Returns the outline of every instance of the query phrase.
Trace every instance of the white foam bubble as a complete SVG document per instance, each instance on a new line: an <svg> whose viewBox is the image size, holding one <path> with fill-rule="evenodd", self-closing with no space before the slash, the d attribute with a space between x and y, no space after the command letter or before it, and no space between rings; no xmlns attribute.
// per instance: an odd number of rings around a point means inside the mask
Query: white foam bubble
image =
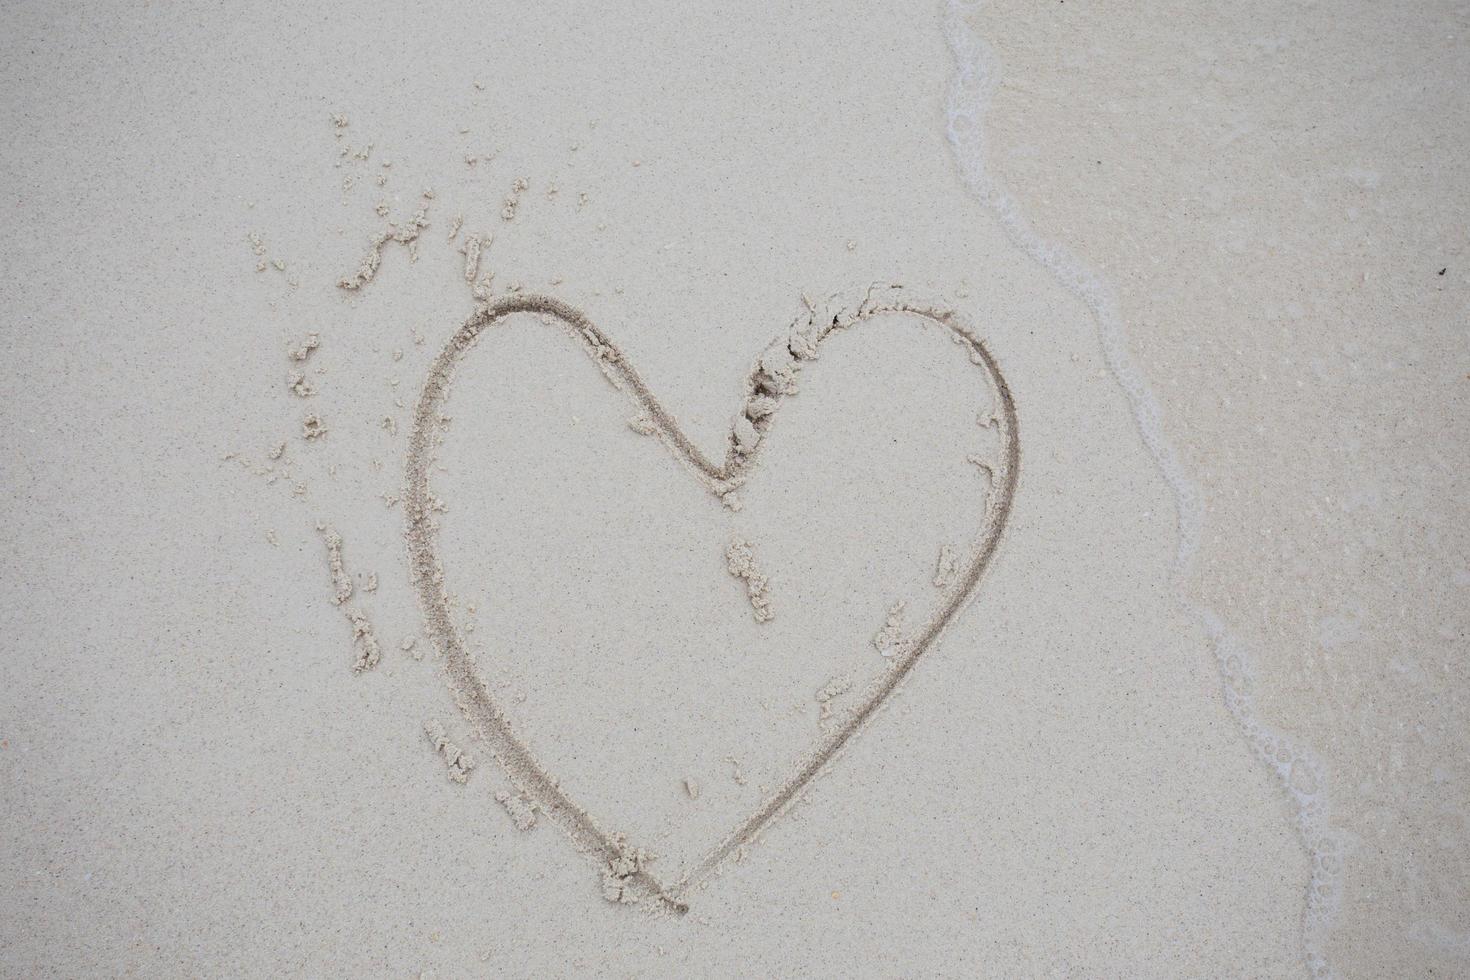
<svg viewBox="0 0 1470 980"><path fill-rule="evenodd" d="M1256 755L1273 771L1295 806L1295 828L1312 861L1303 917L1304 955L1313 977L1336 976L1325 955L1326 939L1340 902L1344 836L1329 823L1325 769L1315 755L1260 720L1251 688L1252 678L1248 650L1231 634L1215 610L1186 598L1181 583L1198 550L1202 521L1202 497L1164 434L1159 403L1128 352L1124 325L1111 287L1063 247L1043 239L1036 233L1013 197L986 171L984 119L999 79L998 59L964 19L981 4L949 0L943 28L956 65L946 101L947 134L962 178L971 192L994 213L1011 241L1047 269L1091 310L1106 366L1126 396L1146 448L1173 493L1178 535L1171 575L1179 602L1199 621L1206 634L1219 671L1224 702Z"/></svg>

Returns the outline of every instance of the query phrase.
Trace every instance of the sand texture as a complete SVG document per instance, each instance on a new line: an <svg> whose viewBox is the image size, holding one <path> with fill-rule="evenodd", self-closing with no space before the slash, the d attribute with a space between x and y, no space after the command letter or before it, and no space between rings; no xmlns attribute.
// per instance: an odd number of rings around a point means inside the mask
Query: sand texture
<svg viewBox="0 0 1470 980"><path fill-rule="evenodd" d="M0 13L3 204L4 551L0 566L0 976L1461 976L1470 974L1470 352L1470 19L1453 4L1138 9L1067 3L389 6L330 1L304 8L8 5Z"/></svg>

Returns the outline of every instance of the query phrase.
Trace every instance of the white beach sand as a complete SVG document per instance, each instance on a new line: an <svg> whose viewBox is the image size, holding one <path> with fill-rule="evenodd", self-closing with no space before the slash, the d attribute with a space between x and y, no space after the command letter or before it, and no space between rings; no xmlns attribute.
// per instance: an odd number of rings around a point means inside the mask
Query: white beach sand
<svg viewBox="0 0 1470 980"><path fill-rule="evenodd" d="M1466 475L1470 300L1470 22L1454 5L1120 10L1074 1L971 9L819 3L729 10L347 5L247 10L9 4L0 14L5 520L0 600L0 975L1455 976L1470 972L1470 578ZM415 420L435 363L480 304L552 296L588 322L520 311L488 324ZM763 350L799 366L799 391L777 397ZM415 423L432 441L415 497ZM681 455L723 465L734 495ZM629 369L670 416L650 414Z"/></svg>

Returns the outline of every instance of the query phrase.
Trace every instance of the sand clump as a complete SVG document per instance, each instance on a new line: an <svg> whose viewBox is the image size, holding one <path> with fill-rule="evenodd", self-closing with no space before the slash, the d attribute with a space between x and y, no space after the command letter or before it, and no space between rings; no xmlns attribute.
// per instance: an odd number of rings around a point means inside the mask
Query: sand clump
<svg viewBox="0 0 1470 980"><path fill-rule="evenodd" d="M288 348L288 356L290 360L297 362L306 362L312 353L320 347L320 338L318 332L312 332L307 335L301 343L293 347Z"/></svg>
<svg viewBox="0 0 1470 980"><path fill-rule="evenodd" d="M351 577L346 570L342 552L343 544L342 536L332 527L322 523L317 523L317 530L322 537L328 553L328 565L334 589L333 603L340 606L352 596L354 588Z"/></svg>
<svg viewBox="0 0 1470 980"><path fill-rule="evenodd" d="M249 474L261 478L267 486L282 480L290 481L292 476L291 463L283 458L285 451L284 443L278 443L267 454L267 462L256 463L250 456L237 452L226 453L222 458L223 463L233 461ZM294 484L293 493L300 495L306 491L303 484Z"/></svg>
<svg viewBox="0 0 1470 980"><path fill-rule="evenodd" d="M304 372L305 363L320 345L319 333L311 332L300 344L288 348L287 355L289 360L303 367L288 372L288 388L294 395L304 398L313 396L316 392L315 388L307 378Z"/></svg>
<svg viewBox="0 0 1470 980"><path fill-rule="evenodd" d="M883 657L891 659L906 654L912 647L912 641L905 637L906 600L897 600L889 609L883 625L872 639L872 645Z"/></svg>
<svg viewBox="0 0 1470 980"><path fill-rule="evenodd" d="M267 264L266 253L267 249L262 236L257 232L252 231L247 234L247 240L251 247L252 253L257 257L256 272L266 272Z"/></svg>
<svg viewBox="0 0 1470 980"><path fill-rule="evenodd" d="M355 607L351 607L346 610L346 614L353 631L353 645L356 655L353 667L354 673L374 668L380 659L381 650L374 630L365 613Z"/></svg>
<svg viewBox="0 0 1470 980"><path fill-rule="evenodd" d="M603 871L602 882L603 897L610 903L633 904L641 898L639 886L648 876L644 866L653 859L646 851L626 844L621 837L614 835L614 852L609 858Z"/></svg>
<svg viewBox="0 0 1470 980"><path fill-rule="evenodd" d="M332 603L340 607L350 599L354 592L353 579L346 567L343 557L343 541L341 536L334 528L323 523L317 523L317 530L322 537L328 553L328 565L333 587ZM373 668L380 660L381 648L371 623L365 613L357 607L347 607L343 611L352 629L352 640L355 656L353 671L359 672ZM369 578L369 591L376 589L376 574Z"/></svg>
<svg viewBox="0 0 1470 980"><path fill-rule="evenodd" d="M476 301L485 303L490 301L492 293L492 284L494 277L494 272L486 271L471 287L472 296Z"/></svg>
<svg viewBox="0 0 1470 980"><path fill-rule="evenodd" d="M302 398L313 397L317 393L315 388L302 372L292 370L288 375L288 388L293 395Z"/></svg>
<svg viewBox="0 0 1470 980"><path fill-rule="evenodd" d="M434 749L443 759L447 768L447 775L451 782L462 785L466 783L476 764L473 758L465 752L458 743L450 739L444 727L439 721L431 719L424 724L423 729L425 735Z"/></svg>
<svg viewBox="0 0 1470 980"><path fill-rule="evenodd" d="M769 598L769 583L767 577L760 572L756 564L752 548L746 540L737 537L731 540L725 552L728 571L733 576L745 582L748 597L752 607L755 620L759 623L769 622L774 617Z"/></svg>
<svg viewBox="0 0 1470 980"><path fill-rule="evenodd" d="M528 831L534 827L537 819L536 814L539 808L533 799L522 793L513 793L507 790L500 790L495 793L495 799L507 812L517 830Z"/></svg>
<svg viewBox="0 0 1470 980"><path fill-rule="evenodd" d="M280 272L286 272L286 262L278 257L271 257L267 255L267 248L263 237L259 232L251 231L246 237L251 249L252 253L256 258L256 272L263 273L269 268L273 268ZM288 284L295 288L300 283L293 277L287 277Z"/></svg>
<svg viewBox="0 0 1470 980"><path fill-rule="evenodd" d="M511 191L504 199L501 216L504 221L513 221L516 217L522 193L529 188L529 183L525 177L519 177L514 180Z"/></svg>
<svg viewBox="0 0 1470 980"><path fill-rule="evenodd" d="M416 243L421 231L429 225L427 210L432 194L425 192L423 202L406 223L391 223L371 240L367 251L355 272L338 280L339 288L350 291L359 290L376 276L382 260L382 247L391 242L402 244L409 248L411 260L416 259Z"/></svg>
<svg viewBox="0 0 1470 980"><path fill-rule="evenodd" d="M490 246L494 235L488 234L483 236L476 234L467 234L460 251L465 255L464 276L465 282L473 287L476 282L478 276L482 251Z"/></svg>
<svg viewBox="0 0 1470 980"><path fill-rule="evenodd" d="M829 680L814 696L819 708L818 723L825 728L832 720L834 716L832 702L838 698L850 692L854 685L851 676L843 675Z"/></svg>

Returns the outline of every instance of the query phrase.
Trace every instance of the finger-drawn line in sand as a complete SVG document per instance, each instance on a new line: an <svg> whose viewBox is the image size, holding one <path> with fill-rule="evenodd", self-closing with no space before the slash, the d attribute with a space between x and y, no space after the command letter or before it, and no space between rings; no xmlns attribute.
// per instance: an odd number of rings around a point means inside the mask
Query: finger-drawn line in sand
<svg viewBox="0 0 1470 980"><path fill-rule="evenodd" d="M975 592L998 547L1011 507L1019 472L1018 420L1011 391L995 359L976 334L952 311L905 301L892 287L877 294L873 288L852 306L808 304L807 313L761 353L747 379L745 402L728 436L725 460L714 464L693 444L609 338L580 311L553 297L516 293L479 307L453 334L432 365L417 404L407 460L406 534L412 575L430 636L438 647L457 700L519 790L568 833L576 846L602 861L604 896L615 901L629 901L635 891L657 899L678 912L688 911L685 896L778 817L879 710ZM512 729L507 716L478 672L452 621L443 571L435 548L436 502L428 484L433 454L442 437L440 417L455 369L486 329L517 313L535 314L541 321L561 328L597 364L615 388L625 393L674 457L686 464L719 501L746 481L783 400L796 392L801 365L816 360L820 344L834 333L880 315L897 314L948 330L985 374L996 400L1001 452L983 507L968 564L949 587L934 618L908 638L841 724L824 731L796 770L677 883L664 884L650 872L648 855L599 823L564 792Z"/></svg>

